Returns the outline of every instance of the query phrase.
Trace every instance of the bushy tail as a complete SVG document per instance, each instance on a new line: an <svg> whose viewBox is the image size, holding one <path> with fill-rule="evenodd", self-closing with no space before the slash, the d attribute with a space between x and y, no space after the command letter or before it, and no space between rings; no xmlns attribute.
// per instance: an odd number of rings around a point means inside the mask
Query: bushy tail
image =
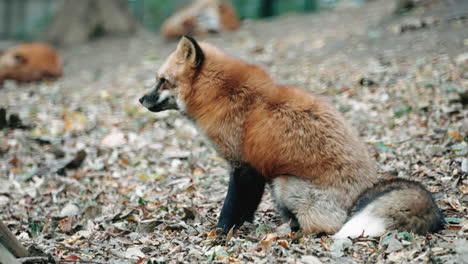
<svg viewBox="0 0 468 264"><path fill-rule="evenodd" d="M380 236L388 230L403 230L412 232L423 235L429 232L434 232L442 229L445 221L430 192L421 184L417 182L399 178L382 181L365 191L359 196L349 214L349 217L342 228L334 236L334 238L341 238L365 236Z"/></svg>

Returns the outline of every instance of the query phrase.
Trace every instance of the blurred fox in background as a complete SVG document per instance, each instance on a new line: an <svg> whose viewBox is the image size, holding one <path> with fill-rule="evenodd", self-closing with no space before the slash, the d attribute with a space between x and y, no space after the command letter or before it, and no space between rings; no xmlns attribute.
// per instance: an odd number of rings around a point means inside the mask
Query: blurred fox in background
<svg viewBox="0 0 468 264"><path fill-rule="evenodd" d="M0 53L0 82L7 80L13 80L26 82L29 81L41 81L39 80L54 78L62 76L63 72L61 59L56 50L44 43L29 43L25 44L20 44Z"/></svg>
<svg viewBox="0 0 468 264"><path fill-rule="evenodd" d="M240 22L236 11L229 0L195 0L192 4L177 12L171 17L165 21L161 28L161 32L166 39L175 39L185 35L205 35L209 33L216 33L224 31L232 31L238 29L240 26Z"/></svg>

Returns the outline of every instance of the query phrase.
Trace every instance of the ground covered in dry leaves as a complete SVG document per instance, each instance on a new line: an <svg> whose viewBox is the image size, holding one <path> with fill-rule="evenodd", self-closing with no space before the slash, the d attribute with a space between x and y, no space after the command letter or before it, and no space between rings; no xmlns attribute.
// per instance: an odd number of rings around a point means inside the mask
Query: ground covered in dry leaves
<svg viewBox="0 0 468 264"><path fill-rule="evenodd" d="M293 234L277 217L270 196L266 194L253 224L247 224L235 235L220 243L213 232L227 187L227 165L203 139L190 122L176 112L149 113L136 100L153 84L154 72L175 44L164 42L154 34L142 33L130 39L106 39L63 50L66 67L65 77L58 81L23 85L7 82L0 91L0 104L12 118L0 132L0 218L29 249L63 260L92 263L189 263L212 262L297 263L357 263L364 262L397 263L407 262L466 263L468 259L468 222L467 218L468 126L467 92L468 78L468 25L466 9L459 6L431 4L399 17L393 16L390 1L374 1L361 8L341 7L334 11L310 15L291 15L261 22L246 21L239 32L206 39L230 53L263 66L280 82L299 85L329 99L355 126L373 154L380 172L421 181L433 192L449 223L442 232L425 236L391 232L379 238L334 241L327 236ZM16 114L22 122L15 121Z"/></svg>

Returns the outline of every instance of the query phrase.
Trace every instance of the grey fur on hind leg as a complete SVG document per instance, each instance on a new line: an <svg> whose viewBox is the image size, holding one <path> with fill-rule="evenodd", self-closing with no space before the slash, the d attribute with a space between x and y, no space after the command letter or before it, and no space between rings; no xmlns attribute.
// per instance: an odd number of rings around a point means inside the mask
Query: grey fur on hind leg
<svg viewBox="0 0 468 264"><path fill-rule="evenodd" d="M278 204L277 207L281 220L286 223L289 222L290 227L292 232L298 232L300 229L301 228L297 218L295 214L285 206L283 205Z"/></svg>
<svg viewBox="0 0 468 264"><path fill-rule="evenodd" d="M310 180L288 175L275 178L271 183L272 191L280 215L284 220L295 219L295 221L291 221L291 228L299 226L304 233L322 233L332 234L339 230L347 217L347 207L346 200L342 198L348 196L345 191L330 187L325 189L316 185Z"/></svg>

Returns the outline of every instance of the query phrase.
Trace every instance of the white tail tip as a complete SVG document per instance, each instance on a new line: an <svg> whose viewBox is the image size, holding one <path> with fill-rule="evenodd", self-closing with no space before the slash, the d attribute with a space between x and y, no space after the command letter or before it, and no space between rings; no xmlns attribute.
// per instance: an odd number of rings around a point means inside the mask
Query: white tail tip
<svg viewBox="0 0 468 264"><path fill-rule="evenodd" d="M349 220L345 223L343 227L333 236L334 239L355 238L361 236L365 236L374 237L382 235L386 230L386 225L384 219L379 218L371 215L371 213L365 210L355 215Z"/></svg>

